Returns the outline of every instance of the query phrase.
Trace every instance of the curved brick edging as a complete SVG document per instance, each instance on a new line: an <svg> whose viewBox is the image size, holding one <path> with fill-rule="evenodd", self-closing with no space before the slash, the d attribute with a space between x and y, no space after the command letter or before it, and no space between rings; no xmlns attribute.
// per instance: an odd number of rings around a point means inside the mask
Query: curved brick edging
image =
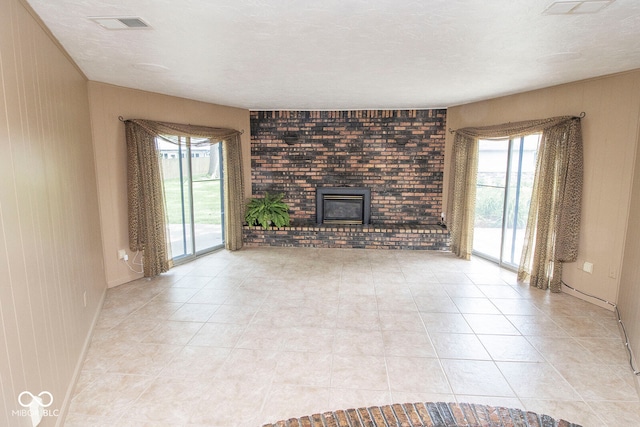
<svg viewBox="0 0 640 427"><path fill-rule="evenodd" d="M343 410L280 421L274 424L266 424L262 427L578 427L579 425L562 420L556 420L551 417L521 410L502 407L493 407L488 405L425 402L410 404L397 404L385 406Z"/></svg>
<svg viewBox="0 0 640 427"><path fill-rule="evenodd" d="M352 226L346 225L309 225L274 228L267 230L257 227L243 226L243 237L244 245L249 247L262 246L297 247L338 248L390 249L430 250L449 250L449 234L447 229L437 225L408 225L396 226L356 225Z"/></svg>

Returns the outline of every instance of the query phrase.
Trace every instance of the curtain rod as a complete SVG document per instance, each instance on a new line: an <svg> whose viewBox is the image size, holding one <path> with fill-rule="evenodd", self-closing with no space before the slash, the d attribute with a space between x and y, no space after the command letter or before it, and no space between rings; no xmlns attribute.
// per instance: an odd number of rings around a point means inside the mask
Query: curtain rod
<svg viewBox="0 0 640 427"><path fill-rule="evenodd" d="M118 120L124 123L126 120L122 117L124 116L118 116ZM245 133L245 131L246 130L242 129L238 131L241 135ZM188 125L190 125L189 123Z"/></svg>
<svg viewBox="0 0 640 427"><path fill-rule="evenodd" d="M582 111L578 116L574 116L572 117L577 117L582 118L586 117L586 112ZM456 132L456 129L449 128L448 131L452 134Z"/></svg>

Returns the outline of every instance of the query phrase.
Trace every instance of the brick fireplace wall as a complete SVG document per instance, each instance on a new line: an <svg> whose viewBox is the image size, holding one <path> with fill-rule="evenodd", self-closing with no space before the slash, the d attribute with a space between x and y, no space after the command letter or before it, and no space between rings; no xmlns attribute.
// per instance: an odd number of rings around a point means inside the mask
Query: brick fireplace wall
<svg viewBox="0 0 640 427"><path fill-rule="evenodd" d="M284 201L289 204L293 226L315 224L315 192L317 187L367 187L371 189L371 220L373 225L395 226L433 225L439 221L442 210L442 202L446 109L402 110L314 111L251 111L251 145L252 193L259 198L266 191L285 194ZM284 142L286 136L296 140L291 146Z"/></svg>
<svg viewBox="0 0 640 427"><path fill-rule="evenodd" d="M261 197L265 192L284 193L284 201L290 205L291 226L267 230L245 226L243 232L244 241L246 246L289 246L437 250L449 249L448 230L438 225L442 208L442 196L446 110L399 110L393 111L364 110L360 111L263 111L251 113L251 141L252 191L254 196ZM317 187L368 187L371 191L371 225L316 225L316 191Z"/></svg>

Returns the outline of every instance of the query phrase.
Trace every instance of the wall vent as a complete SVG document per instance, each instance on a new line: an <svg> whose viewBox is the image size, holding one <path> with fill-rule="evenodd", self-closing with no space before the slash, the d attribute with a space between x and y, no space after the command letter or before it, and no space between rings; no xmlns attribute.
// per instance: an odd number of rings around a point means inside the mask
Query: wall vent
<svg viewBox="0 0 640 427"><path fill-rule="evenodd" d="M152 28L145 21L138 17L90 17L89 19L95 22L104 28L110 30L142 29L147 29Z"/></svg>

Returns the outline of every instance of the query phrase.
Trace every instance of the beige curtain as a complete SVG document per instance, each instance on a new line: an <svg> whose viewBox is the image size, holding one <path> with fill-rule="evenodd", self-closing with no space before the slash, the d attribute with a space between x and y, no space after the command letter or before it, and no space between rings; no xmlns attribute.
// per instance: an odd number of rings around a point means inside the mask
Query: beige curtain
<svg viewBox="0 0 640 427"><path fill-rule="evenodd" d="M224 231L225 247L230 250L236 250L242 248L242 230L244 193L240 139L240 132L232 129L218 128L141 120L125 120L128 157L128 201L130 250L143 251L143 265L145 277L152 277L166 271L171 267L170 260L171 256L166 237L166 219L160 160L156 144L156 137L164 138L170 142L176 142L164 137L171 135L189 137L207 138L213 141L222 141L223 151L223 158L225 217L225 227Z"/></svg>
<svg viewBox="0 0 640 427"><path fill-rule="evenodd" d="M166 242L165 214L162 173L157 153L154 135L141 131L137 125L130 121L125 121L127 147L128 165L128 207L129 229L129 244L131 251L143 251L143 269L145 277L152 277L169 270L171 257Z"/></svg>
<svg viewBox="0 0 640 427"><path fill-rule="evenodd" d="M242 153L240 141L240 133L223 140L223 161L224 191L225 217L224 225L225 247L230 250L237 250L241 249L243 244L242 235L242 226L244 219L244 192L242 162Z"/></svg>
<svg viewBox="0 0 640 427"><path fill-rule="evenodd" d="M541 132L532 199L525 234L525 241L517 278L522 281L529 279L532 286L559 292L561 285L562 262L576 261L577 256L581 207L583 167L580 117L563 116L546 119L527 121L484 127L466 128L455 131L447 212L447 223L450 231L452 251L459 257L469 259L472 252L478 154L478 139L514 138Z"/></svg>
<svg viewBox="0 0 640 427"><path fill-rule="evenodd" d="M478 158L478 147L477 138L457 131L454 140L451 168L452 177L450 180L449 199L446 222L450 231L451 249L457 256L466 259L470 259L473 241L473 230L476 194L476 185Z"/></svg>

